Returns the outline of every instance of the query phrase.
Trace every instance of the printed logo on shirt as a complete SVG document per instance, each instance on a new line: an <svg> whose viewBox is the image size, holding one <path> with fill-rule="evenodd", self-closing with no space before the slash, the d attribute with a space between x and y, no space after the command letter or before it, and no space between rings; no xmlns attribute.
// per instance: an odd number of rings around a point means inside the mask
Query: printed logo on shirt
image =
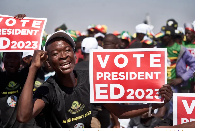
<svg viewBox="0 0 200 131"><path fill-rule="evenodd" d="M12 94L9 98L8 96L7 102L8 106L13 107L15 107L17 102L17 97L13 95Z"/></svg>
<svg viewBox="0 0 200 131"><path fill-rule="evenodd" d="M17 89L20 85L20 84L13 82L15 81L10 81L7 86L6 89L9 90L13 90Z"/></svg>
<svg viewBox="0 0 200 131"><path fill-rule="evenodd" d="M35 81L35 87L37 87L37 88L41 86L42 83L39 81Z"/></svg>
<svg viewBox="0 0 200 131"><path fill-rule="evenodd" d="M79 123L75 125L74 128L84 128L84 124L83 123Z"/></svg>
<svg viewBox="0 0 200 131"><path fill-rule="evenodd" d="M79 121L79 120L87 117L91 115L91 111L89 111L85 113L75 117L69 118L67 120L63 120L62 124L63 123L65 124L68 123L75 121Z"/></svg>
<svg viewBox="0 0 200 131"><path fill-rule="evenodd" d="M70 114L75 114L83 110L85 106L83 103L83 105L78 102L79 101L74 101L72 104L71 109L68 110L68 112L72 113Z"/></svg>
<svg viewBox="0 0 200 131"><path fill-rule="evenodd" d="M35 81L33 92L35 92L37 88L41 86L43 84L39 81Z"/></svg>

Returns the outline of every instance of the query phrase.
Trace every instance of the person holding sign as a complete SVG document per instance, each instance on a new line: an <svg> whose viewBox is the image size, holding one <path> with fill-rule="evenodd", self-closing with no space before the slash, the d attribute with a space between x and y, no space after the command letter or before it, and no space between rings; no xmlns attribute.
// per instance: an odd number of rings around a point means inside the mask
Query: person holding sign
<svg viewBox="0 0 200 131"><path fill-rule="evenodd" d="M17 115L17 120L20 122L27 122L31 119L37 116L41 113L45 113L46 123L46 127L90 127L91 120L92 116L92 111L90 103L90 96L89 73L82 71L74 71L75 61L76 57L74 51L75 44L73 40L69 35L62 31L59 31L49 36L46 42L46 51L39 50L35 51L31 65L29 69L29 73L25 84L22 92L20 96ZM149 104L137 106L131 105L123 105L111 103L101 104L108 110L113 113L120 118L128 118L143 114L144 113L149 111L149 109L162 107L166 103L171 99L172 95L172 91L170 85L163 85L159 90L159 95L164 99L164 103L160 104L153 103L149 108ZM41 87L37 89L34 95L34 101L33 98L33 89L34 79L37 71L42 65L42 64L47 58L51 66L56 72L55 76L49 78Z"/></svg>
<svg viewBox="0 0 200 131"><path fill-rule="evenodd" d="M5 70L4 72L0 72L0 121L0 127L6 127L4 128L12 127L16 128L17 127L25 127L25 128L29 127L33 128L34 127L39 127L37 126L36 126L35 119L31 119L26 123L19 123L16 119L17 110L18 102L19 97L25 82L28 74L30 64L27 64L27 67L20 69L20 65L22 61L22 55L23 55L21 46L23 45L23 41L21 40L30 39L25 37L27 36L21 36L25 32L22 32L26 30L21 29L21 35L17 35L20 31L19 27L21 27L17 25L21 25L23 28L26 24L28 26L31 22L28 25L28 20L18 21L23 19L26 15L24 14L19 14L14 17L15 18L8 16L0 16L1 31L2 31L0 35L0 50L3 51L3 61ZM32 27L37 28L38 28L38 21L37 20L33 20ZM9 46L9 42L14 45L11 45L11 49ZM21 47L17 49L13 46L15 46ZM7 43L4 43L4 40L7 40ZM13 34L17 32L14 31L18 30L17 34ZM10 26L7 29L6 26ZM15 30L15 28L19 28L17 29ZM16 41L18 44L16 45ZM5 47L7 48L2 48Z"/></svg>
<svg viewBox="0 0 200 131"><path fill-rule="evenodd" d="M0 15L0 51L7 51L5 52L12 51L16 51L20 52L21 50L26 51L35 50L39 50L41 47L42 40L41 38L44 27L46 23L46 19L44 18L30 18L26 17L24 20L25 15L19 14L14 17L5 15Z"/></svg>

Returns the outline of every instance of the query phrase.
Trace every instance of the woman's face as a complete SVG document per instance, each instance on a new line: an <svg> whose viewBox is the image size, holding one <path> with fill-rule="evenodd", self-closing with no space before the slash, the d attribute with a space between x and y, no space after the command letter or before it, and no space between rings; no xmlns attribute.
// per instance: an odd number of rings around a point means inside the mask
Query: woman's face
<svg viewBox="0 0 200 131"><path fill-rule="evenodd" d="M74 51L70 44L63 40L56 40L47 47L48 57L49 62L51 66L54 70L56 73L61 74L68 74L72 72L75 66L75 56Z"/></svg>

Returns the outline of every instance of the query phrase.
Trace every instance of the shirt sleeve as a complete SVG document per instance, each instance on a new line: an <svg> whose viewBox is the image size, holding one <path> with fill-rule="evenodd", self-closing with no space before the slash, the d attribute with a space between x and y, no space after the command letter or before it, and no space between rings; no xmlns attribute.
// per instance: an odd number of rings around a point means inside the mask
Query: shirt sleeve
<svg viewBox="0 0 200 131"><path fill-rule="evenodd" d="M50 101L50 97L51 99L50 94L49 87L47 86L42 86L38 88L37 88L36 92L34 94L33 98L34 102L38 99L40 99L44 101L45 103L45 105L49 105Z"/></svg>
<svg viewBox="0 0 200 131"><path fill-rule="evenodd" d="M184 52L183 57L183 58L188 66L190 67L188 71L187 71L183 74L181 75L183 76L181 76L184 81L187 81L188 79L193 77L193 73L195 72L195 59L186 48L185 54Z"/></svg>

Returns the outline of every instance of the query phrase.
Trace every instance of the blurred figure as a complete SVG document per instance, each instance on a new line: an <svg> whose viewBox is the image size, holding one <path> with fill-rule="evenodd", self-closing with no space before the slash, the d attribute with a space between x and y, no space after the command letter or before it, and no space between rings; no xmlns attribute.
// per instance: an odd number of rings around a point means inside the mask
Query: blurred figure
<svg viewBox="0 0 200 131"><path fill-rule="evenodd" d="M81 48L81 44L84 38L86 38L86 36L81 36L77 38L76 44L75 53L77 58L75 64L76 62L76 64L84 59L84 55L82 53Z"/></svg>
<svg viewBox="0 0 200 131"><path fill-rule="evenodd" d="M102 25L103 30L102 31L102 32L105 36L107 33L108 27L106 25Z"/></svg>
<svg viewBox="0 0 200 131"><path fill-rule="evenodd" d="M168 67L167 76L168 82L171 86L175 87L174 88L175 93L180 92L181 88L179 87L183 84L187 84L188 79L192 77L195 70L195 60L194 58L187 49L180 45L175 42L174 41L175 29L171 27L166 27L164 33L163 31L164 35L165 36L161 37L161 40L163 44L167 49L168 55ZM190 65L190 69L188 70L186 70L186 63L189 67Z"/></svg>
<svg viewBox="0 0 200 131"><path fill-rule="evenodd" d="M183 41L182 45L187 48L194 57L195 57L195 33L194 22L192 23L185 23L184 25L185 31L185 35L186 39L187 40ZM194 77L189 80L189 82L188 86L185 86L182 88L186 90L186 92L190 91L188 92L194 93L195 91L194 86L195 88L195 74L194 72Z"/></svg>
<svg viewBox="0 0 200 131"><path fill-rule="evenodd" d="M120 44L119 45L119 49L125 49L129 47L129 43L131 42L131 36L129 32L127 31L122 31L119 37L121 40Z"/></svg>
<svg viewBox="0 0 200 131"><path fill-rule="evenodd" d="M112 34L118 37L119 37L120 33L118 31L114 31Z"/></svg>
<svg viewBox="0 0 200 131"><path fill-rule="evenodd" d="M1 61L3 61L2 57L2 55L3 57L2 52L0 52L0 72L4 71L3 70L2 68L3 66L3 62Z"/></svg>
<svg viewBox="0 0 200 131"><path fill-rule="evenodd" d="M174 41L179 44L181 45L183 41L184 37L184 32L182 27L178 27L175 31L175 36Z"/></svg>
<svg viewBox="0 0 200 131"><path fill-rule="evenodd" d="M95 26L97 25L91 24L87 27L88 38L89 37L94 37L95 33Z"/></svg>
<svg viewBox="0 0 200 131"><path fill-rule="evenodd" d="M95 34L100 33L104 34L104 36L107 32L107 26L105 25L98 25L100 24L96 25L94 29L95 29Z"/></svg>
<svg viewBox="0 0 200 131"><path fill-rule="evenodd" d="M3 55L3 61L5 69L5 71L4 72L0 72L0 85L1 83L0 90L0 113L1 111L0 118L0 127L10 128L13 127L15 128L20 127L20 128L25 127L32 127L32 128L36 126L35 124L35 120L33 119L26 123L20 123L16 120L17 104L16 104L18 100L25 82L28 74L28 67L21 70L19 70L22 59L22 52L4 52Z"/></svg>
<svg viewBox="0 0 200 131"><path fill-rule="evenodd" d="M45 43L48 35L44 30L42 40L42 47L46 46L45 45Z"/></svg>
<svg viewBox="0 0 200 131"><path fill-rule="evenodd" d="M80 62L76 64L74 69L77 70L88 70L89 72L89 54L91 49L98 49L98 43L96 39L97 38L91 37L88 37L84 38L81 44L81 50L84 56L84 57L83 61Z"/></svg>
<svg viewBox="0 0 200 131"><path fill-rule="evenodd" d="M34 52L33 50L29 50L31 51L27 51L23 52L22 60L21 67L22 68L29 66L32 60L32 59Z"/></svg>
<svg viewBox="0 0 200 131"><path fill-rule="evenodd" d="M78 38L79 37L81 36L81 32L77 30L75 31Z"/></svg>
<svg viewBox="0 0 200 131"><path fill-rule="evenodd" d="M81 52L80 47L82 41L85 37L86 36L80 37L79 36L79 41L78 38L78 37L75 30L66 30L66 31L72 38L77 45L76 46L75 53L77 56L76 55L77 58L75 63L77 63L83 60L83 56L84 57ZM78 40L78 42L76 41Z"/></svg>
<svg viewBox="0 0 200 131"><path fill-rule="evenodd" d="M157 48L164 48L165 46L161 41L161 39L164 35L165 30L166 26L162 26L161 29L161 31L155 35L155 40L157 44L156 45Z"/></svg>
<svg viewBox="0 0 200 131"><path fill-rule="evenodd" d="M103 47L103 40L105 36L105 35L101 33L98 33L93 36L95 37L97 41L99 46L102 47Z"/></svg>
<svg viewBox="0 0 200 131"><path fill-rule="evenodd" d="M166 46L161 42L161 38L165 35L165 31L166 27L168 28L169 27L175 29L173 30L177 30L178 26L178 25L177 21L171 18L172 19L168 19L166 22L166 25L161 27L161 31L155 35L155 39L157 43L156 46L156 47L160 48L164 48ZM179 42L179 41L178 37L176 40L175 37L179 35L175 35L180 33L179 32L179 31L176 32L178 33L174 32L177 33L173 35L173 38L175 42Z"/></svg>
<svg viewBox="0 0 200 131"><path fill-rule="evenodd" d="M194 25L193 27L192 23L185 23L184 25L185 31L186 41L183 42L183 46L185 46L187 48L195 48L195 34Z"/></svg>
<svg viewBox="0 0 200 131"><path fill-rule="evenodd" d="M166 27L171 27L175 29L175 31L178 27L178 23L175 19L171 18L173 19L168 19L166 22Z"/></svg>
<svg viewBox="0 0 200 131"><path fill-rule="evenodd" d="M120 42L121 42L120 39L115 36L116 35L111 34L107 34L106 36L105 34L105 37L103 41L103 49L118 49Z"/></svg>
<svg viewBox="0 0 200 131"><path fill-rule="evenodd" d="M147 33L148 29L149 31L150 29L149 25L142 23L143 24L139 24L135 27L136 31L136 38L132 41L131 41L129 49L130 48L142 48L142 43L139 41L142 41L144 37Z"/></svg>
<svg viewBox="0 0 200 131"><path fill-rule="evenodd" d="M155 47L154 42L152 39L147 36L145 36L141 42L142 44L142 48L154 48Z"/></svg>

